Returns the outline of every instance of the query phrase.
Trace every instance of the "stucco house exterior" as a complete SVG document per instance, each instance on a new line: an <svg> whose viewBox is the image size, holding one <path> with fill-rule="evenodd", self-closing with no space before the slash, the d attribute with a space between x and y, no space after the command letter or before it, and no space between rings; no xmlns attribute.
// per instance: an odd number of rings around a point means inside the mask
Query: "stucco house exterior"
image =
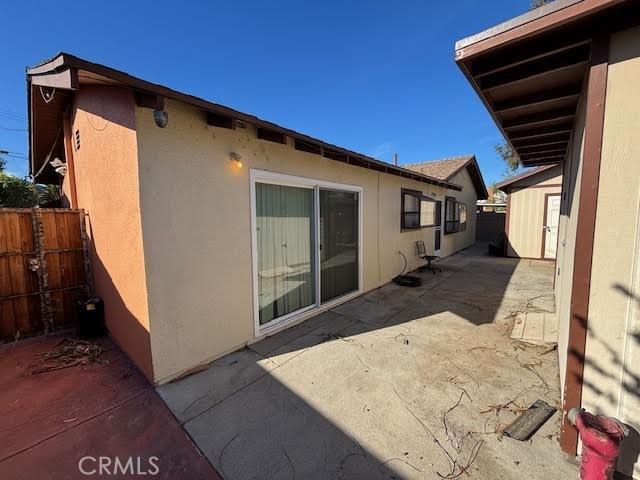
<svg viewBox="0 0 640 480"><path fill-rule="evenodd" d="M153 384L165 383L242 346L299 322L392 280L404 268L400 251L407 257L409 271L422 265L416 254L415 241L424 240L428 252L445 256L473 244L475 233L475 205L478 198L486 198L486 190L474 157L467 157L451 178L441 178L385 163L220 105L136 78L117 70L62 53L27 71L29 106L31 171L39 181L62 182L66 205L85 210L92 247L96 294L103 298L109 332ZM62 180L49 163L57 157L67 165Z"/></svg>
<svg viewBox="0 0 640 480"><path fill-rule="evenodd" d="M507 204L504 233L505 243L505 255L510 257L551 260L555 260L558 241L562 181L562 165L543 165L506 179L495 186L507 194Z"/></svg>
<svg viewBox="0 0 640 480"><path fill-rule="evenodd" d="M458 42L456 46L456 61L482 100L498 126L526 167L560 163L563 169L555 284L556 310L560 326L558 347L564 414L572 407L583 407L593 412L616 417L636 430L640 430L640 246L640 83L640 2L628 0L558 0ZM629 442L633 455L622 455L617 468L627 475L640 475L637 459L638 433ZM564 415L560 443L565 452L575 455L578 444L577 432Z"/></svg>

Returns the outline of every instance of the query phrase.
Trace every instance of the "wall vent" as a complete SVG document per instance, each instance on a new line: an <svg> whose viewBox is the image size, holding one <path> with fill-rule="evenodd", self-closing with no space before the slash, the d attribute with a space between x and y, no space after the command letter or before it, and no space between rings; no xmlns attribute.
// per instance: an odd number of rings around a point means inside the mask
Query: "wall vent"
<svg viewBox="0 0 640 480"><path fill-rule="evenodd" d="M74 147L75 151L78 151L80 148L80 134L79 130L76 130L74 134Z"/></svg>

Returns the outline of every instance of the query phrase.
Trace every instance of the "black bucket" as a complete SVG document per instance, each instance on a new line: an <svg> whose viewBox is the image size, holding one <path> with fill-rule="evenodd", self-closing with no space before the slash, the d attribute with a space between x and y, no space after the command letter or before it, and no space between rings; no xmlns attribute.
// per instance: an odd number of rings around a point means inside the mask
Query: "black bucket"
<svg viewBox="0 0 640 480"><path fill-rule="evenodd" d="M102 299L96 297L85 300L80 300L76 302L76 316L77 332L78 336L86 338L93 338L102 336L107 333L104 317L104 305Z"/></svg>

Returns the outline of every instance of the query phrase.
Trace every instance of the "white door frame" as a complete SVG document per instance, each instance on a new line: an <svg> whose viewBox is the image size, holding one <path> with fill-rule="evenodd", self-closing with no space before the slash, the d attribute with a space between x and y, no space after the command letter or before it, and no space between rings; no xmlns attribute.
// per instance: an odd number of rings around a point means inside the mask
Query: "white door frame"
<svg viewBox="0 0 640 480"><path fill-rule="evenodd" d="M550 230L548 226L547 227L549 213L548 210L549 200L553 197L561 197L561 193L545 193L544 198L544 211L542 237L541 255L541 259L554 260L557 258L557 244L559 236L559 230L556 234L556 249L554 257L546 257L546 244L547 234ZM559 225L555 228L559 229Z"/></svg>
<svg viewBox="0 0 640 480"><path fill-rule="evenodd" d="M339 183L255 169L250 169L250 187L252 260L254 339L271 334L312 315L359 295L363 292L363 259L362 250L363 228L363 188L359 186ZM256 195L256 183L266 183L278 185L314 189L314 258L315 303L301 309L278 318L264 325L259 324L258 260L257 243ZM321 303L320 266L319 244L320 238L319 224L320 220L319 209L319 192L321 188L354 192L358 192L358 289L325 303Z"/></svg>

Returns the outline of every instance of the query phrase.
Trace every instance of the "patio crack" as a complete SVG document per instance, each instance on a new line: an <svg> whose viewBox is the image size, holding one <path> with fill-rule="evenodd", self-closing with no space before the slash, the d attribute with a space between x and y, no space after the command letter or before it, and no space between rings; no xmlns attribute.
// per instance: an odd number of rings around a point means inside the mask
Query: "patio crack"
<svg viewBox="0 0 640 480"><path fill-rule="evenodd" d="M275 366L271 369L267 371L265 369L264 373L256 378L220 399L209 407L204 410L193 417L186 420L180 423L181 427L196 419L219 405L223 402L232 397L278 369L288 364L292 360L325 342L319 342L307 348L306 348L299 353L288 359L284 363L278 364L259 352L253 351L263 358L272 362ZM358 323L363 323L355 319L354 321L348 325L327 336L328 339L340 333ZM312 333L316 330L313 330L307 333ZM323 327L319 327L317 330Z"/></svg>

